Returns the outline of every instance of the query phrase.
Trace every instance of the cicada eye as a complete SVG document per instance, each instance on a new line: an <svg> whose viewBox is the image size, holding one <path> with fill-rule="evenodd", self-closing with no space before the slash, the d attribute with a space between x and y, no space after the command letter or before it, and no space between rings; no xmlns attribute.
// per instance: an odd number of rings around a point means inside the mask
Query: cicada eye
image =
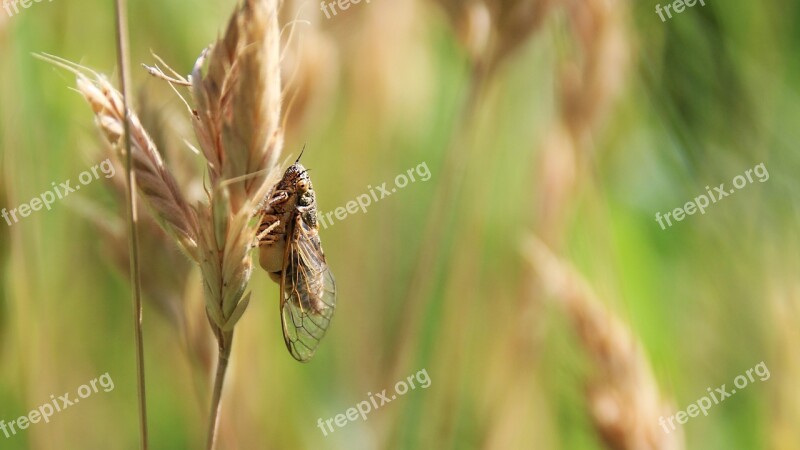
<svg viewBox="0 0 800 450"><path fill-rule="evenodd" d="M297 188L300 190L304 192L308 190L308 181L304 179L302 179L297 182Z"/></svg>

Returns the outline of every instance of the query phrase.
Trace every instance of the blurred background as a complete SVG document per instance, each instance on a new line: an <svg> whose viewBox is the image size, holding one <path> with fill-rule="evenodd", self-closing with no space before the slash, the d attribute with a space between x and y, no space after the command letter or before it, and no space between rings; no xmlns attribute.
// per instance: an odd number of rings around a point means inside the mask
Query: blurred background
<svg viewBox="0 0 800 450"><path fill-rule="evenodd" d="M330 211L425 162L432 178L416 182L321 231L322 244L338 284L339 302L334 322L314 359L306 366L289 357L281 337L277 286L258 270L252 280L253 299L239 326L222 411L220 449L800 449L800 388L798 246L800 75L800 4L786 0L705 2L661 22L653 1L575 0L524 0L361 2L327 19L318 3L285 0L282 7L287 160L304 146L321 212ZM0 442L1 449L132 449L138 446L134 353L121 170L112 180L101 179L13 225L0 222L0 420L10 421L108 372L116 386ZM113 2L51 0L0 18L0 207L15 208L108 157L72 75L31 56L44 51L80 63L116 79ZM147 217L141 225L148 410L152 449L203 449L215 348L205 315L199 273ZM129 21L136 109L190 199L202 198L202 184L185 174L202 163L183 141L195 142L185 108L173 91L139 67L159 55L180 73L188 74L200 52L223 32L234 1L130 1ZM772 374L667 434L658 422L763 361ZM432 380L428 389L416 389L325 437L317 425L424 368ZM763 162L770 175L663 231L654 219Z"/></svg>

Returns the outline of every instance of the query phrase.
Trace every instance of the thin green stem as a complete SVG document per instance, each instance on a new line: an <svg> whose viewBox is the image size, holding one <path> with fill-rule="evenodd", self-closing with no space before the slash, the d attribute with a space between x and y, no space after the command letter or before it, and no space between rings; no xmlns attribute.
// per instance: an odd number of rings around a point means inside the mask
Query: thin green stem
<svg viewBox="0 0 800 450"><path fill-rule="evenodd" d="M215 446L217 437L217 433L219 426L219 415L222 393L232 347L232 333L221 333L217 367L210 409L207 444L207 450L213 450Z"/></svg>
<svg viewBox="0 0 800 450"><path fill-rule="evenodd" d="M137 217L135 207L135 179L132 168L132 160L130 126L130 115L128 103L129 93L128 42L127 38L126 5L124 0L115 0L116 30L117 56L118 60L120 84L125 118L124 123L124 136L127 189L126 195L128 207L130 271L133 301L134 332L136 352L137 388L139 402L140 450L147 450L148 442L144 358L142 330L142 314L141 287L138 246Z"/></svg>

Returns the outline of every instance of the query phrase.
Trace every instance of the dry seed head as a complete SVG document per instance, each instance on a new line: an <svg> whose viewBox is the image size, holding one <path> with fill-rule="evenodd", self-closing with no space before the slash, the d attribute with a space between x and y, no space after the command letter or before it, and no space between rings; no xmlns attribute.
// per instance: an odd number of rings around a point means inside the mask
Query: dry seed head
<svg viewBox="0 0 800 450"><path fill-rule="evenodd" d="M130 112L132 163L137 186L148 204L167 230L175 236L180 246L187 254L196 260L197 240L197 221L194 212L185 201L174 178L166 167L152 140L144 129L135 113ZM95 114L96 122L111 145L123 153L122 137L124 130L124 115L121 95L108 81L105 77L98 76L93 80L77 72L77 82L78 90L91 106Z"/></svg>
<svg viewBox="0 0 800 450"><path fill-rule="evenodd" d="M199 243L202 254L200 265L203 274L207 313L221 348L229 350L233 327L247 308L249 294L244 294L252 271L251 252L258 226L251 219L252 214L278 177L276 163L283 146L283 132L280 127L281 103L280 51L277 1L273 0L246 0L232 15L225 34L210 51L201 56L192 74L192 92L195 103L194 126L202 152L207 160L211 180L209 204L199 207ZM202 72L207 58L207 71Z"/></svg>
<svg viewBox="0 0 800 450"><path fill-rule="evenodd" d="M199 58L191 77L191 86L194 100L193 125L208 166L211 184L207 192L209 202L190 209L179 190L175 179L166 168L153 142L136 116L129 112L132 167L137 186L167 228L200 266L205 297L206 314L219 347L219 359L210 420L209 447L213 448L224 375L232 347L234 327L247 308L251 294L245 292L252 272L251 252L257 229L252 217L255 208L277 179L276 162L282 148L280 54L277 0L246 0L234 13L225 34L211 52L206 77L201 73L208 51ZM82 73L85 68L51 55L38 56L73 72L78 76L78 89L92 107L98 124L111 144L120 149L125 117L122 97L105 78L98 74L93 82Z"/></svg>
<svg viewBox="0 0 800 450"><path fill-rule="evenodd" d="M493 19L495 31L497 35L493 56L493 64L497 64L519 48L532 34L538 30L554 4L556 0L486 0Z"/></svg>
<svg viewBox="0 0 800 450"><path fill-rule="evenodd" d="M436 0L444 9L450 21L457 32L459 39L466 48L476 65L483 65L489 68L494 68L526 41L528 37L539 29L555 0Z"/></svg>
<svg viewBox="0 0 800 450"><path fill-rule="evenodd" d="M163 103L159 101L165 94L172 95L172 91L167 92L163 89L155 89L152 85L148 85L148 89L141 90L138 96L139 100L137 108L140 121L162 156L165 163L169 168L186 200L189 205L194 205L207 199L203 184L202 167L196 163L202 159L196 149L196 145L191 143L187 140L192 134L191 117L186 115L183 105L176 102Z"/></svg>
<svg viewBox="0 0 800 450"><path fill-rule="evenodd" d="M231 208L236 212L250 200L263 194L268 172L274 168L282 146L283 135L280 129L281 107L280 46L277 2L272 0L246 0L232 15L224 37L218 41L208 55L207 72L202 73L206 55L201 56L192 75L192 90L195 103L195 130L202 150L208 161L212 185L228 180L250 177L246 180L229 184Z"/></svg>
<svg viewBox="0 0 800 450"><path fill-rule="evenodd" d="M200 229L200 244L204 252L201 267L203 274L208 314L218 339L221 332L231 330L248 305L244 293L252 271L250 249L255 235L249 229L250 214L243 210L235 216L224 218L223 230L209 225L218 222L218 218L213 217L212 209L224 209L227 205L223 199L217 208L199 208L200 223L205 224Z"/></svg>
<svg viewBox="0 0 800 450"><path fill-rule="evenodd" d="M484 2L473 2L468 5L461 23L457 25L459 37L469 52L473 60L479 60L487 53L492 31L491 14Z"/></svg>
<svg viewBox="0 0 800 450"><path fill-rule="evenodd" d="M626 4L616 0L587 0L581 3L567 2L567 12L581 57L567 65L561 76L561 96L566 124L572 129L578 143L582 143L587 139L586 135L596 127L616 98L624 85L631 57L631 45L625 24Z"/></svg>
<svg viewBox="0 0 800 450"><path fill-rule="evenodd" d="M487 54L492 36L492 18L485 2L480 0L474 0L466 2L455 0L437 0L444 10L461 43L465 47L473 61L481 61Z"/></svg>
<svg viewBox="0 0 800 450"><path fill-rule="evenodd" d="M599 433L612 450L680 450L684 448L683 434L680 429L667 434L659 424L660 416L668 417L672 414L670 406L663 400L641 345L625 324L602 304L584 279L572 267L555 256L541 241L532 237L525 244L525 255L548 293L559 299L560 303L576 330L587 355L591 356L596 376L588 384L587 392L590 414Z"/></svg>
<svg viewBox="0 0 800 450"><path fill-rule="evenodd" d="M587 0L580 3L565 1L567 16L574 39L576 51L571 53L568 59L560 64L557 76L560 86L558 91L559 113L543 142L538 158L538 170L542 175L538 179L535 191L539 193L539 217L538 232L549 244L556 244L563 236L572 203L570 200L579 189L579 184L588 177L582 176L590 159L584 155L591 150L593 132L599 129L609 110L615 105L615 101L624 84L631 52L627 29L625 24L626 4L615 0Z"/></svg>

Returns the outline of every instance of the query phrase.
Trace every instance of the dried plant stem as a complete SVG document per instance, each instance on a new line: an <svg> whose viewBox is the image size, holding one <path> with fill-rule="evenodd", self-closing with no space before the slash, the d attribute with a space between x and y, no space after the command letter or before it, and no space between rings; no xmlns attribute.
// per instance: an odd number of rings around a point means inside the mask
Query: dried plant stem
<svg viewBox="0 0 800 450"><path fill-rule="evenodd" d="M219 425L219 413L223 388L229 360L232 348L233 338L233 332L226 333L221 341L218 356L217 370L215 377L211 405L208 429L207 450L213 450L216 442L217 432Z"/></svg>
<svg viewBox="0 0 800 450"><path fill-rule="evenodd" d="M217 439L225 378L231 353L235 326L246 310L250 300L247 287L252 271L251 251L258 229L251 220L252 214L274 183L278 158L283 142L283 134L280 128L281 106L280 56L277 0L244 0L233 13L224 36L200 56L191 77L194 106L193 122L201 151L208 163L210 204L201 206L197 211L199 215L199 263L203 276L207 315L219 349L217 369L210 408L207 450L213 450Z"/></svg>
<svg viewBox="0 0 800 450"><path fill-rule="evenodd" d="M137 375L137 388L139 403L140 441L140 448L144 450L148 449L148 443L145 378L142 331L142 310L137 228L136 221L134 178L132 160L130 125L130 113L128 105L129 93L129 78L127 61L128 51L125 0L115 0L116 32L117 54L119 69L120 86L122 97L124 116L125 161L126 167L128 216L129 220L130 272L133 298L134 333L135 339Z"/></svg>
<svg viewBox="0 0 800 450"><path fill-rule="evenodd" d="M116 0L117 37L122 93L118 92L105 77L89 69L55 56L43 54L37 57L75 73L78 89L93 109L96 122L112 148L122 150L126 160L127 198L129 207L131 283L134 289L134 310L142 449L147 450L146 403L142 335L141 279L139 265L135 187L139 189L165 230L201 269L207 318L219 346L218 364L209 417L208 448L213 449L216 439L225 379L232 348L234 328L246 310L251 298L247 288L252 271L251 253L258 229L251 216L278 178L277 162L283 145L283 133L280 127L281 95L278 0L246 0L234 11L225 34L211 49L202 53L192 73L193 124L207 165L210 186L206 191L209 203L189 204L138 117L129 109L127 49L124 1Z"/></svg>

